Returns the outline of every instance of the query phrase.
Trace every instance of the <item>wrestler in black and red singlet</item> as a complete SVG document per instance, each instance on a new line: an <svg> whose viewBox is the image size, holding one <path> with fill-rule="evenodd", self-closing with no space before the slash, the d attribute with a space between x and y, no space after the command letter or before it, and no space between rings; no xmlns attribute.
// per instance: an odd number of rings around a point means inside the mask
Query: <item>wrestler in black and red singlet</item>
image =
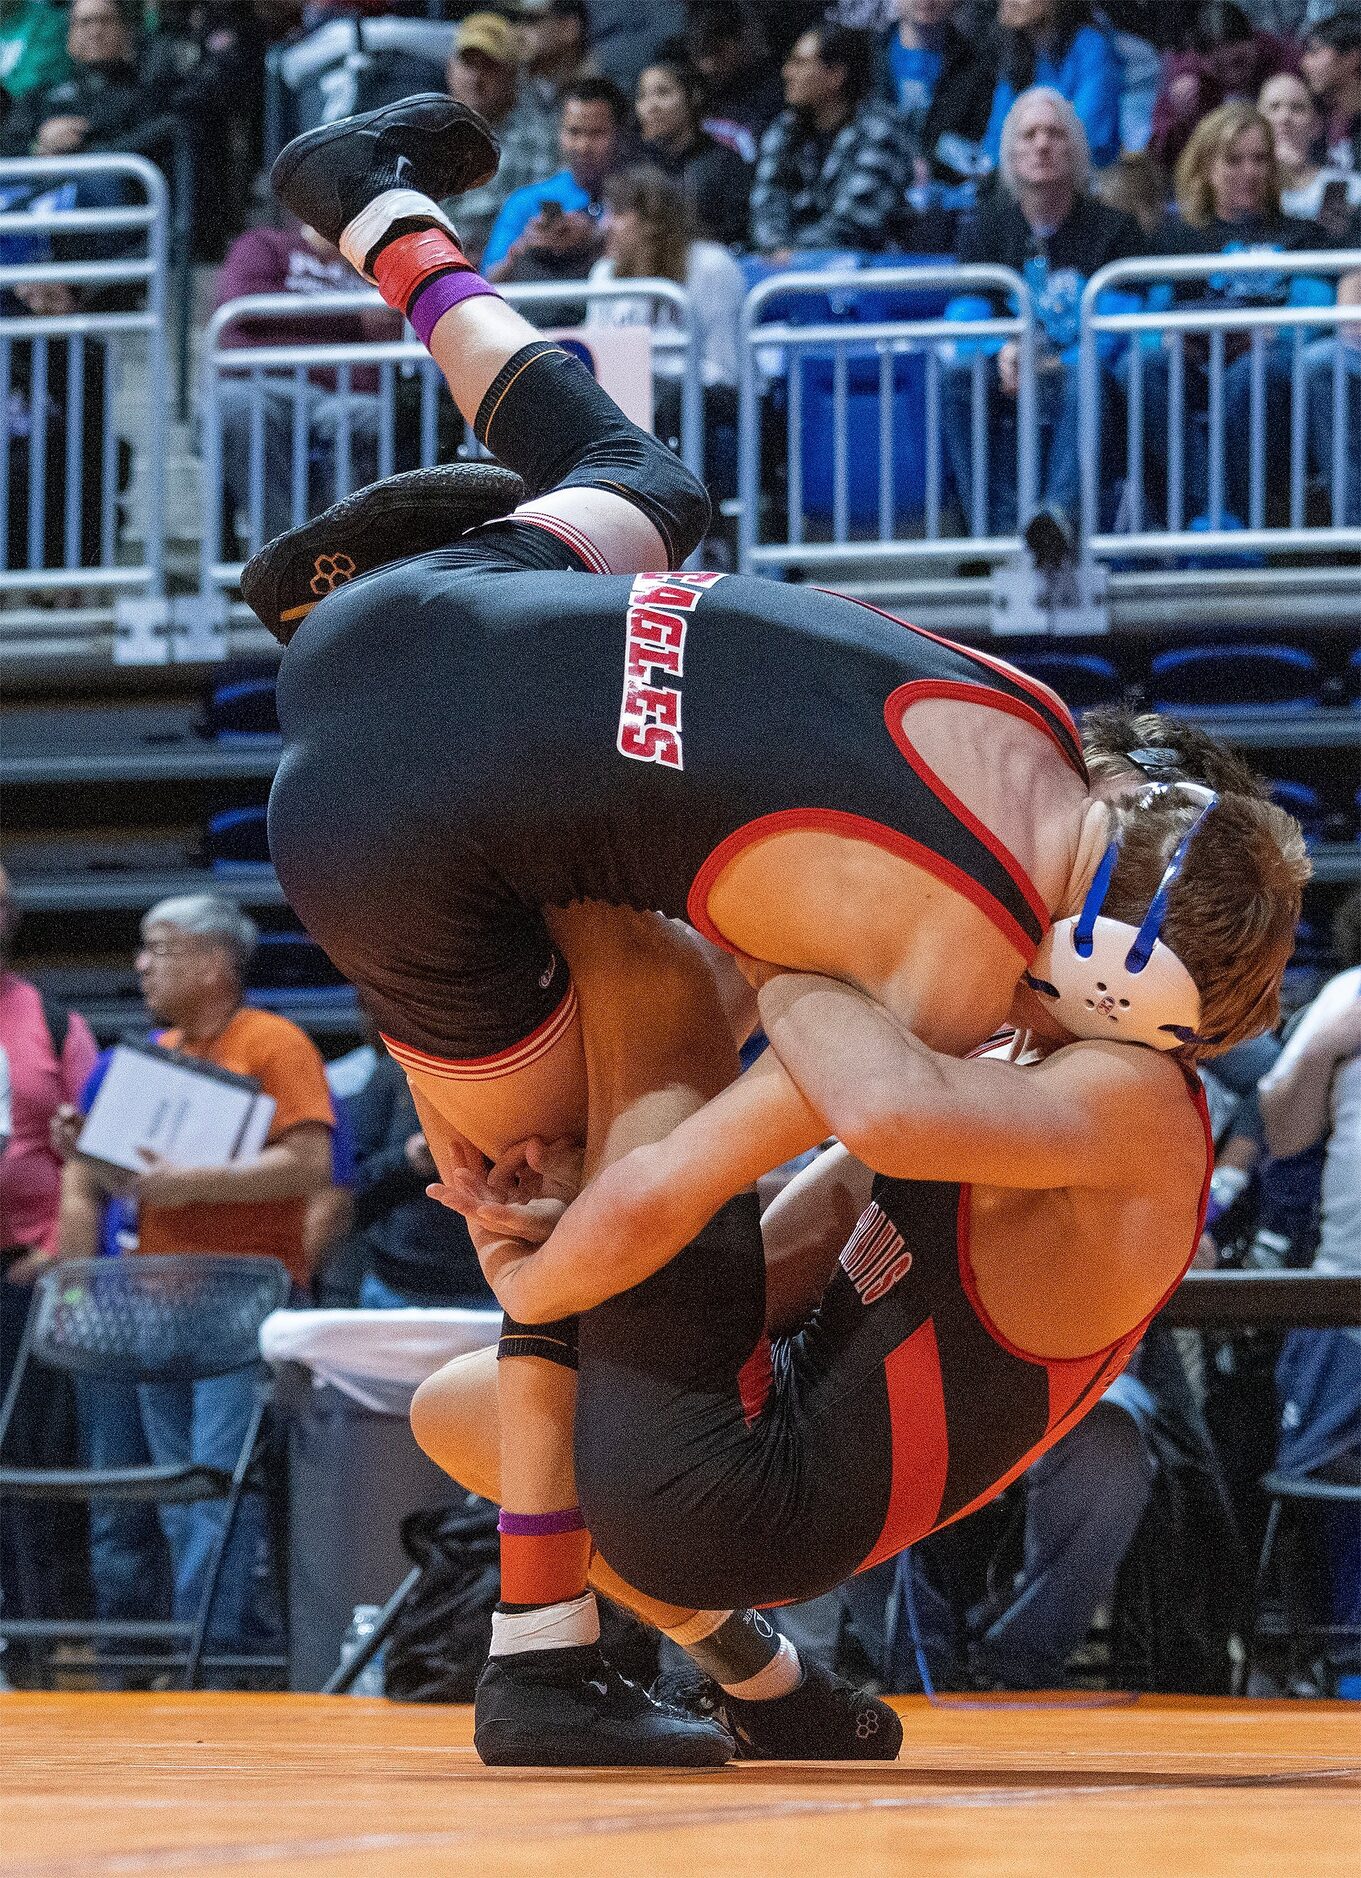
<svg viewBox="0 0 1361 1878"><path fill-rule="evenodd" d="M1046 1359L1015 1347L989 1320L975 1281L970 1242L971 1187L875 1177L872 1199L843 1251L835 1277L806 1329L771 1346L764 1339L765 1276L758 1231L736 1232L732 1214L755 1200L729 1202L704 1235L652 1278L582 1317L576 1467L581 1503L597 1547L628 1582L660 1599L715 1608L794 1601L814 1596L993 1498L1085 1414L1128 1361L1155 1311L1132 1323L1120 1340L1073 1359ZM1178 1284L1199 1240L1213 1154L1201 1085L1188 1074L1187 1098L1199 1112L1207 1143L1200 1213Z"/></svg>
<svg viewBox="0 0 1361 1878"><path fill-rule="evenodd" d="M917 696L966 697L1037 724L1085 779L1080 743L1068 713L1051 692L1006 666L822 590L716 575L575 576L526 568L524 549L580 565L574 549L525 523L497 524L453 547L384 569L334 593L312 615L283 662L278 695L286 749L270 805L271 848L291 904L365 1000L409 1068L531 1060L569 1021L571 992L539 910L584 899L680 915L713 937L705 897L720 868L743 844L778 830L811 826L878 843L928 868L979 905L1027 963L1048 923L1048 912L1017 865L935 778L902 732L903 709Z"/></svg>

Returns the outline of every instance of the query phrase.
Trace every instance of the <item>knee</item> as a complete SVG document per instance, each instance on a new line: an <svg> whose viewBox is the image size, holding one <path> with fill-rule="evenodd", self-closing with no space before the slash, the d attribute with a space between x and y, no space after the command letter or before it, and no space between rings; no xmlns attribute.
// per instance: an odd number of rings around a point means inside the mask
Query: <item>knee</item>
<svg viewBox="0 0 1361 1878"><path fill-rule="evenodd" d="M712 504L708 493L703 485L672 452L663 447L662 454L666 462L661 478L664 483L674 562L679 567L709 535L712 523Z"/></svg>
<svg viewBox="0 0 1361 1878"><path fill-rule="evenodd" d="M657 526L668 549L672 567L680 567L710 532L712 513L710 499L705 487L667 445L640 429L633 436L633 476L617 480L613 485L630 497ZM613 440L614 451L618 449L618 440ZM617 466L611 476L618 477Z"/></svg>
<svg viewBox="0 0 1361 1878"><path fill-rule="evenodd" d="M496 1417L493 1407L489 1416L488 1388L494 1388L494 1369L487 1387L485 1353L454 1359L417 1387L409 1413L411 1430L419 1447L436 1464L470 1490L486 1492L486 1457L479 1459L490 1435L495 1440Z"/></svg>

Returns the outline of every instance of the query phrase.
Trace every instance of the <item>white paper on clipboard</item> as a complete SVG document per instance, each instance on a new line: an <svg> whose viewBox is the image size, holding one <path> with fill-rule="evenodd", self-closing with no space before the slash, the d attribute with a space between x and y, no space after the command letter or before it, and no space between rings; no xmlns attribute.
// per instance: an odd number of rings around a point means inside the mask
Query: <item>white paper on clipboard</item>
<svg viewBox="0 0 1361 1878"><path fill-rule="evenodd" d="M223 1166L257 1155L265 1143L277 1104L256 1082L153 1044L117 1044L76 1144L79 1154L134 1172L146 1171L146 1150L178 1166Z"/></svg>

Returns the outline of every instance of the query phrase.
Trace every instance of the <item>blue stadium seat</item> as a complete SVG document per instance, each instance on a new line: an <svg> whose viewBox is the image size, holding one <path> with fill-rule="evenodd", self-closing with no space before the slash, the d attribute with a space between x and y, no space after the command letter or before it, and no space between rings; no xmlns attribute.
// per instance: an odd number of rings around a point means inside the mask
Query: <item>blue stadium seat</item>
<svg viewBox="0 0 1361 1878"><path fill-rule="evenodd" d="M1072 711L1080 712L1093 707L1118 701L1121 693L1121 680L1116 667L1108 658L1095 654L1055 652L1028 653L1013 660L1018 667L1056 691Z"/></svg>
<svg viewBox="0 0 1361 1878"><path fill-rule="evenodd" d="M1325 810L1319 791L1304 783L1282 780L1272 780L1269 785L1272 800L1300 823L1307 841L1311 843L1324 837Z"/></svg>
<svg viewBox="0 0 1361 1878"><path fill-rule="evenodd" d="M1347 693L1354 707L1361 707L1361 645L1353 650L1348 662L1347 673Z"/></svg>
<svg viewBox="0 0 1361 1878"><path fill-rule="evenodd" d="M945 267L954 265L953 255L887 253L863 256L860 269L870 278L856 297L853 316L864 322L933 319L941 318L952 295L942 288L929 289L906 286L876 289L872 283L873 273L889 269Z"/></svg>
<svg viewBox="0 0 1361 1878"><path fill-rule="evenodd" d="M248 982L252 990L275 991L292 991L334 987L348 989L345 982L317 943L303 932L262 932L249 969Z"/></svg>
<svg viewBox="0 0 1361 1878"><path fill-rule="evenodd" d="M204 836L205 853L214 872L230 872L244 868L257 869L270 864L265 807L261 805L220 811L209 817Z"/></svg>
<svg viewBox="0 0 1361 1878"><path fill-rule="evenodd" d="M1156 654L1151 663L1154 710L1188 714L1200 711L1246 708L1278 712L1312 708L1320 702L1320 671L1313 655L1293 647L1264 643L1235 643L1185 647Z"/></svg>
<svg viewBox="0 0 1361 1878"><path fill-rule="evenodd" d="M210 693L205 709L205 729L208 736L221 743L259 742L264 739L277 739L280 733L275 698L275 678L271 675L248 677L220 683Z"/></svg>
<svg viewBox="0 0 1361 1878"><path fill-rule="evenodd" d="M880 493L880 368L877 354L850 354L847 365L847 496L849 525L862 530L878 525ZM835 412L834 369L830 356L808 356L802 372L801 438L803 508L812 523L830 523L834 513L835 467L832 445ZM894 360L892 403L892 453L895 526L922 513L925 495L925 365L921 355L901 355Z"/></svg>

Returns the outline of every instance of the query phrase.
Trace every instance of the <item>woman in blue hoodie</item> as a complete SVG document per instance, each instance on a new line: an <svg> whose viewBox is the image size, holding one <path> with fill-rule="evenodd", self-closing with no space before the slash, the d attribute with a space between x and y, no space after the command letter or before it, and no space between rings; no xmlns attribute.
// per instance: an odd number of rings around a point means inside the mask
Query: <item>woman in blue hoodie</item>
<svg viewBox="0 0 1361 1878"><path fill-rule="evenodd" d="M1099 170L1114 162L1120 154L1120 104L1124 72L1114 42L1090 23L1086 0L999 0L998 20L1001 31L999 75L982 147L996 164L1000 154L1002 126L1017 96L1036 84L1056 90L1074 106L1086 132L1093 165Z"/></svg>

